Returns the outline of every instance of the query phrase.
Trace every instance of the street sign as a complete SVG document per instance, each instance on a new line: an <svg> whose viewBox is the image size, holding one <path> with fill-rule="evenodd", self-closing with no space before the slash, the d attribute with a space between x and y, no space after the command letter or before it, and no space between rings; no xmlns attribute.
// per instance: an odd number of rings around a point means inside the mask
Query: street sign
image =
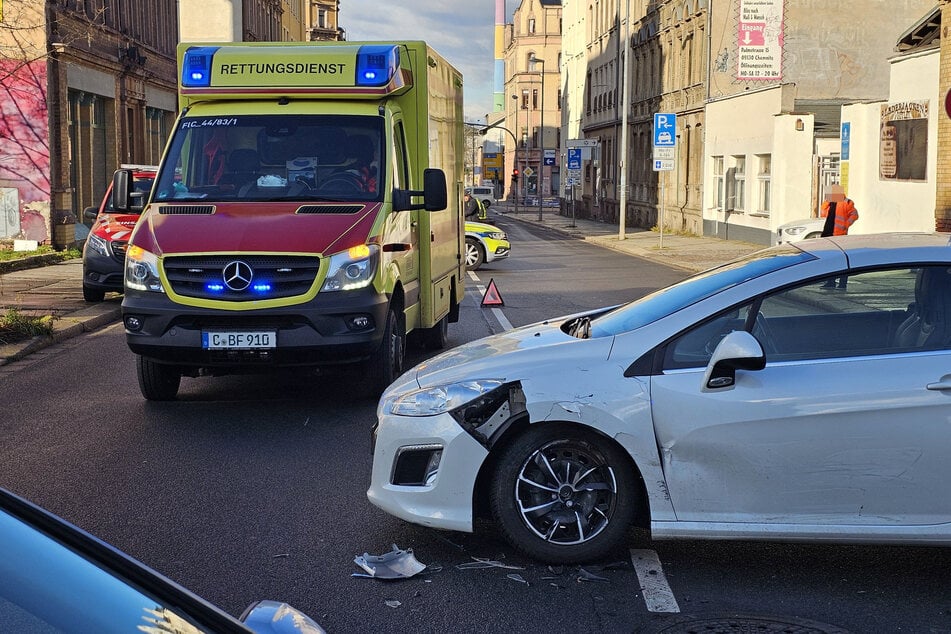
<svg viewBox="0 0 951 634"><path fill-rule="evenodd" d="M567 186L571 187L580 185L580 178L576 177L567 177L566 182Z"/></svg>
<svg viewBox="0 0 951 634"><path fill-rule="evenodd" d="M546 149L544 152L544 165L554 166L556 163L557 154L556 150L550 149Z"/></svg>
<svg viewBox="0 0 951 634"><path fill-rule="evenodd" d="M675 153L676 149L672 147L653 147L653 160L675 160Z"/></svg>
<svg viewBox="0 0 951 634"><path fill-rule="evenodd" d="M677 115L672 113L654 113L653 147L675 147L676 143L676 121Z"/></svg>
<svg viewBox="0 0 951 634"><path fill-rule="evenodd" d="M582 162L582 152L580 148L568 148L567 157L567 169L570 170L576 169L580 171Z"/></svg>
<svg viewBox="0 0 951 634"><path fill-rule="evenodd" d="M530 176L534 174L534 169L533 171L531 167L527 167L526 169L525 167L524 173L526 176Z"/></svg>
<svg viewBox="0 0 951 634"><path fill-rule="evenodd" d="M585 147L596 147L599 143L599 139L570 139L566 141L566 147L570 148Z"/></svg>
<svg viewBox="0 0 951 634"><path fill-rule="evenodd" d="M653 171L672 171L674 168L674 160L653 160Z"/></svg>
<svg viewBox="0 0 951 634"><path fill-rule="evenodd" d="M842 122L840 135L841 139L840 160L846 161L850 159L850 122Z"/></svg>

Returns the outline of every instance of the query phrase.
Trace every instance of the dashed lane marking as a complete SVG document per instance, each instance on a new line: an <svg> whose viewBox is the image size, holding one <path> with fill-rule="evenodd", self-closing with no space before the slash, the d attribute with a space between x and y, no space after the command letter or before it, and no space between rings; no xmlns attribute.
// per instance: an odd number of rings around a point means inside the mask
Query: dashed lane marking
<svg viewBox="0 0 951 634"><path fill-rule="evenodd" d="M650 612L679 613L680 609L672 591L667 582L658 556L655 551L648 549L630 549L631 560L638 578L644 600L647 608Z"/></svg>

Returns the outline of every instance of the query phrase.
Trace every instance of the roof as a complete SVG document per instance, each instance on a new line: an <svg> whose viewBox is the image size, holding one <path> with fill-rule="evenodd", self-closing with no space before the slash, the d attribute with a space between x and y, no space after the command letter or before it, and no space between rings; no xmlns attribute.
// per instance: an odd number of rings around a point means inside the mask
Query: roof
<svg viewBox="0 0 951 634"><path fill-rule="evenodd" d="M900 35L895 48L896 51L903 52L939 47L940 41L941 13L940 7L936 7L906 31Z"/></svg>

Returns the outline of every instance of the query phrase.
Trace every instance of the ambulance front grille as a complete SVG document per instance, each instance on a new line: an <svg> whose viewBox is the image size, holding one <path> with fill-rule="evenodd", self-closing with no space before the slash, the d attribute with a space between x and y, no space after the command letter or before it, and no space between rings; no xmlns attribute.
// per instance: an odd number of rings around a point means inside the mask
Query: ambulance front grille
<svg viewBox="0 0 951 634"><path fill-rule="evenodd" d="M159 208L159 213L163 215L209 215L215 213L215 206L211 205L164 205Z"/></svg>
<svg viewBox="0 0 951 634"><path fill-rule="evenodd" d="M299 208L296 213L301 214L355 214L361 212L365 207L361 205L306 205Z"/></svg>
<svg viewBox="0 0 951 634"><path fill-rule="evenodd" d="M193 298L239 302L300 296L308 292L314 284L320 265L319 256L305 256L225 254L212 256L170 256L165 258L163 263L164 271L173 291L177 294Z"/></svg>

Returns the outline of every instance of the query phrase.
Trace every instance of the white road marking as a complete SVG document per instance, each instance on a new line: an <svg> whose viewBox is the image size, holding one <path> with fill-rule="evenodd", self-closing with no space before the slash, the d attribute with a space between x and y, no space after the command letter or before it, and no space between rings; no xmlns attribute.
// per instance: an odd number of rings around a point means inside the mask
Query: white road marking
<svg viewBox="0 0 951 634"><path fill-rule="evenodd" d="M492 307L490 309L504 331L513 329L512 324L507 319L501 309ZM480 284L480 278L472 271L468 271L469 277L474 281L481 297L484 297L486 291L486 287Z"/></svg>
<svg viewBox="0 0 951 634"><path fill-rule="evenodd" d="M631 560L638 578L646 606L650 612L679 613L680 609L672 591L668 584L659 559L655 551L648 549L630 549Z"/></svg>

